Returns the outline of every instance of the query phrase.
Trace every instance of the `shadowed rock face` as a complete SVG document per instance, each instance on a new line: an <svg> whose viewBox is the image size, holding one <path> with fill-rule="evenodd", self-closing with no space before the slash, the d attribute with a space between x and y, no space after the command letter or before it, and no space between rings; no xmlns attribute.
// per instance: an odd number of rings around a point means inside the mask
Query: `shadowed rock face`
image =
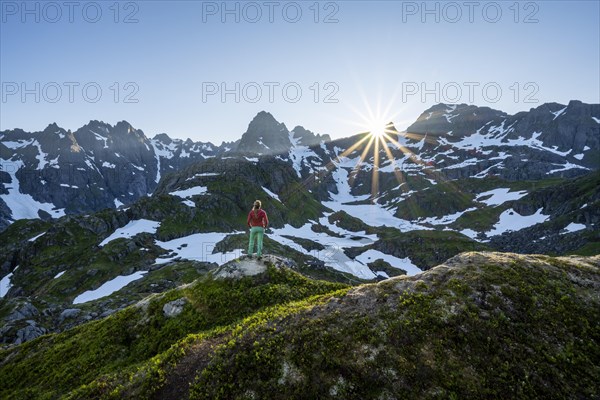
<svg viewBox="0 0 600 400"><path fill-rule="evenodd" d="M50 204L53 209L69 214L92 212L131 203L153 192L161 176L180 169L190 164L212 157L224 148L207 143L170 139L166 134L158 135L153 139L147 138L143 132L122 121L113 126L100 121L91 122L72 133L52 123L42 132L25 132L18 129L0 132L0 195L7 195L17 186L20 193L29 195L37 202ZM16 218L7 205L6 199L0 198L0 229L5 227ZM34 217L57 217L54 212L39 211L43 214Z"/></svg>
<svg viewBox="0 0 600 400"><path fill-rule="evenodd" d="M271 114L262 110L250 123L246 132L243 134L238 146L237 150L241 152L245 152L263 154L273 154L286 153L291 146L288 130L284 124L277 122Z"/></svg>
<svg viewBox="0 0 600 400"><path fill-rule="evenodd" d="M600 123L600 104L587 104L573 100L567 106L556 103L546 103L527 112L522 112L512 115L485 107L479 107L464 104L456 105L439 104L427 110L407 129L408 133L426 135L435 140L445 139L450 145L476 132L483 134L491 133L490 138L496 138L500 141L487 148L508 152L510 156L507 161L507 170L500 175L515 179L537 179L547 171L547 164L554 162L560 163L564 156L570 162L594 169L600 168ZM511 141L526 141L536 137L540 146L525 145L516 149L509 145ZM474 142L475 146L481 144L486 147L485 142L481 143ZM553 151L543 150L542 146Z"/></svg>

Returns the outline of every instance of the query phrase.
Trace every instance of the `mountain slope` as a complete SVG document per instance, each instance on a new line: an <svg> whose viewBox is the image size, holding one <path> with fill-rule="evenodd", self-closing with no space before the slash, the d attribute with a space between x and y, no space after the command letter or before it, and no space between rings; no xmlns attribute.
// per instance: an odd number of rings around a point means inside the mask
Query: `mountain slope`
<svg viewBox="0 0 600 400"><path fill-rule="evenodd" d="M172 140L165 134L158 135L152 140L123 120L114 126L98 121L91 122L72 133L52 124L43 131L30 133L18 129L0 132L0 192L0 229L21 218L55 218L68 214L85 213L128 204L154 191L161 175L177 170L188 164L214 156L220 149L209 143L195 143L190 141Z"/></svg>
<svg viewBox="0 0 600 400"><path fill-rule="evenodd" d="M418 276L389 279L383 282L340 291L334 285L307 281L277 262L252 277L205 279L146 301L102 321L90 323L59 335L47 336L0 353L0 373L5 378L2 395L7 399L39 394L69 398L188 398L192 399L247 398L462 398L596 398L600 388L600 332L596 321L600 320L600 259L580 257L557 258L499 253L464 253ZM232 265L215 273L247 272L254 268ZM242 310L226 307L229 303L248 305ZM109 349L110 359L99 362Z"/></svg>
<svg viewBox="0 0 600 400"><path fill-rule="evenodd" d="M414 210L400 218L378 205L316 201L308 186L298 178L292 166L276 157L266 156L249 160L242 156L237 158L211 159L190 166L163 179L153 196L139 200L127 208L111 209L85 216L68 216L51 223L40 220L20 220L0 234L0 328L3 344L24 342L50 332L59 332L87 321L102 318L137 301L151 293L158 293L191 281L245 252L247 237L243 230L249 205L255 198L261 198L272 222L265 239L265 252L294 259L301 273L312 277L355 284L405 273L411 275L430 268L461 252L479 250L532 251L550 254L599 254L599 172L572 181L556 180L512 183L501 180L464 180L453 182L461 188L457 193L468 200L465 211L444 210L440 217L423 217L431 208L428 200L413 200L412 195L396 200L398 210ZM443 183L420 191L433 199L442 197L438 189L456 190Z"/></svg>
<svg viewBox="0 0 600 400"><path fill-rule="evenodd" d="M273 155L290 164L304 181L321 183L313 189L320 200L332 200L330 193L337 193L336 184L352 171L351 195L368 195L373 187L372 170L379 171L380 203L388 197L401 195L395 188L401 184L396 178L399 172L407 180L413 178L419 188L431 186L449 179L499 177L511 181L544 179L554 177L574 177L600 168L600 105L572 101L567 105L548 103L526 112L511 115L485 107L439 104L427 110L404 132L391 134L398 143L388 143L387 147L394 160L390 159L383 146L379 147L380 165L376 166L373 150L359 166L358 162L367 142L348 152L364 135L359 135L331 141L328 135L317 135L299 125L290 131L269 113L262 111L250 122L247 130L238 141L219 145L171 138L164 134L158 134L152 140L123 120L114 126L95 120L72 133L52 124L43 131L30 133L18 129L0 132L0 230L20 218L51 218L69 214L90 212L131 203L154 191L161 177L197 162L215 157ZM404 186L403 193L412 190Z"/></svg>

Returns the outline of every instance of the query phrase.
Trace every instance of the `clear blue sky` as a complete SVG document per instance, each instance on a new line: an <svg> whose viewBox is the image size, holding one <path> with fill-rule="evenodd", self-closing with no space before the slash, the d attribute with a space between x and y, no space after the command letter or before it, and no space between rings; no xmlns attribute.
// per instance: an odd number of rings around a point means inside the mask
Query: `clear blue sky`
<svg viewBox="0 0 600 400"><path fill-rule="evenodd" d="M360 114L387 108L398 129L405 129L424 110L439 101L474 103L514 113L552 101L563 103L576 99L592 103L600 103L600 10L598 1L548 1L526 2L477 2L471 9L462 2L428 2L425 10L422 2L380 1L303 2L227 2L226 8L239 11L223 15L223 2L179 1L153 1L121 2L115 7L115 1L78 2L70 9L61 2L28 2L24 11L22 3L2 0L0 4L0 79L2 86L0 129L43 130L51 121L73 131L93 118L113 124L124 119L150 136L164 132L175 137L218 143L239 138L256 113L266 109L291 129L296 125L337 138L359 132ZM221 99L221 85L233 91L239 82L239 103L232 92ZM297 102L293 102L297 87L303 91ZM214 82L219 93L209 94ZM422 88L431 90L422 100ZM256 86L263 92L257 102ZM273 88L273 102L269 98L269 87ZM326 102L328 95L338 103ZM287 83L287 99L282 90ZM256 16L257 5L263 15ZM270 22L270 6L274 12Z"/></svg>

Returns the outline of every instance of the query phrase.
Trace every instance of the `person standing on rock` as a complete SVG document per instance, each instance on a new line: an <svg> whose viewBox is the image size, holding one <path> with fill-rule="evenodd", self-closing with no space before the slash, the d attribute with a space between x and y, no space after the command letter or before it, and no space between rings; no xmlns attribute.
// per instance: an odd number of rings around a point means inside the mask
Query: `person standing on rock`
<svg viewBox="0 0 600 400"><path fill-rule="evenodd" d="M268 224L268 218L266 212L261 207L262 205L260 200L256 200L251 211L250 211L247 219L247 223L250 228L248 251L248 255L252 256L254 252L254 242L256 239L257 245L257 256L262 258L262 254L264 231Z"/></svg>

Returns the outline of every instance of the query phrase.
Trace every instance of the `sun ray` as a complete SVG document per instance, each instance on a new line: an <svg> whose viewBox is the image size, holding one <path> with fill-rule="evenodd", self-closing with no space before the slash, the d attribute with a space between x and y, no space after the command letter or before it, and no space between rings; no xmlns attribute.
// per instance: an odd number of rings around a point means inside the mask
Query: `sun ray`
<svg viewBox="0 0 600 400"><path fill-rule="evenodd" d="M384 137L391 142L401 151L405 154L407 154L411 160L415 163L422 165L424 165L424 162L417 157L412 151L403 145L386 133Z"/></svg>
<svg viewBox="0 0 600 400"><path fill-rule="evenodd" d="M371 194L372 202L374 203L377 196L379 192L379 144L383 137L373 135L373 138L375 138L374 155L373 167L372 178L372 183ZM382 131L382 136L384 133Z"/></svg>
<svg viewBox="0 0 600 400"><path fill-rule="evenodd" d="M343 152L335 157L335 159L331 160L326 166L327 170L330 171L338 164L342 161L340 160L353 152L364 142L369 139L370 139L370 135L365 135L365 136Z"/></svg>
<svg viewBox="0 0 600 400"><path fill-rule="evenodd" d="M401 170L397 167L396 162L396 160L391 151L387 145L387 143L384 143L383 147L389 160L390 160L394 168L393 171L397 181L403 191L408 191L408 188L405 188L403 184L405 181L404 177L402 174Z"/></svg>
<svg viewBox="0 0 600 400"><path fill-rule="evenodd" d="M405 154L409 155L409 158L415 163L421 166L427 167L426 163L417 156L409 149L398 142L398 141L386 134L385 137L389 140ZM437 181L442 182L448 182L448 179L442 174L436 170L432 170L431 168L423 168L422 171L431 176Z"/></svg>
<svg viewBox="0 0 600 400"><path fill-rule="evenodd" d="M365 147L360 157L358 162L354 167L351 172L349 178L349 185L352 187L354 183L354 180L358 172L359 172L360 166L364 160L375 138L375 136L371 135L369 135L370 139L369 141Z"/></svg>

